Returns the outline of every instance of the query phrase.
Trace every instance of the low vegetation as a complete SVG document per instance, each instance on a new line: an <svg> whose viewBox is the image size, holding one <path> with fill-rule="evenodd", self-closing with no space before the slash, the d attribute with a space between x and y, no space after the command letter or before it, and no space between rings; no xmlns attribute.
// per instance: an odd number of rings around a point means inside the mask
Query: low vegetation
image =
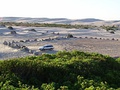
<svg viewBox="0 0 120 90"><path fill-rule="evenodd" d="M41 56L32 56L23 58L19 58L8 60L0 61L0 89L3 90L120 90L120 83L119 85L120 79L120 59L115 59L110 57L95 53L87 53L78 51L74 51L70 52L63 51L55 54L44 54Z"/></svg>
<svg viewBox="0 0 120 90"><path fill-rule="evenodd" d="M65 24L61 24L47 23L35 23L21 22L16 23L18 22L0 22L0 25L13 26L21 26L34 27L55 27L68 28L73 28L80 29L78 28L87 29L91 29L96 27L98 26L88 25L77 25Z"/></svg>
<svg viewBox="0 0 120 90"><path fill-rule="evenodd" d="M114 30L118 30L118 27L113 25L114 26L103 26L105 25L101 26L103 28L107 30L107 31L111 30L116 31Z"/></svg>
<svg viewBox="0 0 120 90"><path fill-rule="evenodd" d="M35 29L31 29L27 31L31 31L36 32L36 30Z"/></svg>
<svg viewBox="0 0 120 90"><path fill-rule="evenodd" d="M112 34L114 34L116 30L120 29L118 28L120 27L116 25L108 26L104 25L100 26L90 25L84 25L74 24L76 25L68 24L61 24L47 23L35 23L21 22L0 22L0 25L3 26L8 26L10 27L7 28L12 29L14 28L10 26L21 26L34 27L55 27L68 28L83 29L100 29L100 28L104 29ZM32 29L28 31L35 31L36 33L36 30L35 29Z"/></svg>
<svg viewBox="0 0 120 90"><path fill-rule="evenodd" d="M117 29L118 31L119 27L117 26L112 25L114 26L103 26L105 25L101 26L101 27L112 34L114 34Z"/></svg>
<svg viewBox="0 0 120 90"><path fill-rule="evenodd" d="M8 29L13 30L13 27L11 26L9 26Z"/></svg>

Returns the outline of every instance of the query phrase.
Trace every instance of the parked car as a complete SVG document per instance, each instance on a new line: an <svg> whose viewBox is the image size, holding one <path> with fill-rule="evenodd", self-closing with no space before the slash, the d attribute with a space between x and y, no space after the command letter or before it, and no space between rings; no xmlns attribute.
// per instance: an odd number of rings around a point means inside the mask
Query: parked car
<svg viewBox="0 0 120 90"><path fill-rule="evenodd" d="M54 49L53 45L46 45L39 47L39 50L43 51L44 50L53 50Z"/></svg>

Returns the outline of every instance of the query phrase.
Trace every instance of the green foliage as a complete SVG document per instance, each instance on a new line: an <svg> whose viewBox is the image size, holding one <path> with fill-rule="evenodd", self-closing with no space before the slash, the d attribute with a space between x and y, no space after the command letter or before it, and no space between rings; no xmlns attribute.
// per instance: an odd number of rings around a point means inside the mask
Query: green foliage
<svg viewBox="0 0 120 90"><path fill-rule="evenodd" d="M8 60L0 61L0 81L1 81L0 85L0 89L3 90L113 90L117 89L119 90L120 86L119 81L120 83L120 59L115 59L110 57L95 53L88 53L77 51L68 52L64 51L62 51L55 54L44 54L41 56L31 56L23 58L19 58Z"/></svg>
<svg viewBox="0 0 120 90"><path fill-rule="evenodd" d="M41 89L44 90L55 90L55 83L51 83L47 84L48 83L44 83L41 85Z"/></svg>
<svg viewBox="0 0 120 90"><path fill-rule="evenodd" d="M25 22L27 23L23 22L18 22L20 23L16 22L0 22L0 25L5 25L9 26L7 25L12 26L21 26L34 27L55 27L68 28L74 28L79 29L80 28L85 29L89 29L96 28L96 26L90 25L78 25L64 24L56 24L52 23L54 24L50 23L31 23ZM35 31L35 30L34 29L34 31Z"/></svg>
<svg viewBox="0 0 120 90"><path fill-rule="evenodd" d="M2 83L4 82L0 82L0 90L39 90L39 89L34 87L34 86L31 87L26 84L22 84L19 80L18 85L20 86L16 87L15 87L9 83L11 83L11 81L5 81L7 82ZM17 82L16 81L16 83L17 83Z"/></svg>
<svg viewBox="0 0 120 90"><path fill-rule="evenodd" d="M112 31L109 33L114 33L115 30L118 30L118 27L113 25L114 26L103 26L105 25L101 26L103 29L106 29L106 31Z"/></svg>
<svg viewBox="0 0 120 90"><path fill-rule="evenodd" d="M110 33L114 34L115 32L114 31L110 31Z"/></svg>
<svg viewBox="0 0 120 90"><path fill-rule="evenodd" d="M8 29L13 30L13 27L11 26L9 26Z"/></svg>
<svg viewBox="0 0 120 90"><path fill-rule="evenodd" d="M120 58L117 58L116 60L119 64L120 62Z"/></svg>

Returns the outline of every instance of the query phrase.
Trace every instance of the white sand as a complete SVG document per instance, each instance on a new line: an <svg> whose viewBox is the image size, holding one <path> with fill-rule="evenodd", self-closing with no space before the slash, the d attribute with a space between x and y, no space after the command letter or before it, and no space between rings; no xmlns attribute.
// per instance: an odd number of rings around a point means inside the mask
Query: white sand
<svg viewBox="0 0 120 90"><path fill-rule="evenodd" d="M113 57L117 57L120 56L120 52L119 54L120 48L119 50L120 43L120 31L115 32L115 34L112 34L103 30L84 29L71 29L59 28L37 27L16 27L15 25L14 30L18 33L14 35L11 35L10 32L12 30L7 29L7 27L0 27L0 59L5 59L17 57L21 57L31 55L31 54L23 52L18 49L14 49L4 45L3 44L4 41L10 41L14 40L14 41L27 40L27 39L31 40L31 42L23 43L22 44L33 50L37 50L35 51L40 52L38 49L40 45L41 46L47 44L53 44L55 48L54 51L45 51L40 53L47 53L45 52L52 53L56 53L57 51L66 50L80 50L90 52L97 52L102 54L109 55ZM72 36L79 37L84 37L82 38L89 37L86 39L79 39L81 38L75 39L77 38L72 39L60 40L44 41L40 41L41 39L50 38L60 37L64 37L69 33L74 35ZM28 29L31 29L34 28L37 32L28 31ZM37 42L33 42L34 39L40 40ZM110 40L113 38L118 39L119 41L114 40ZM90 37L97 38L97 39L90 39ZM57 35L58 31L60 35ZM102 40L98 39L99 38L102 38ZM108 40L103 40L104 39L110 39ZM56 34L51 34L54 32ZM45 34L42 34L43 33Z"/></svg>

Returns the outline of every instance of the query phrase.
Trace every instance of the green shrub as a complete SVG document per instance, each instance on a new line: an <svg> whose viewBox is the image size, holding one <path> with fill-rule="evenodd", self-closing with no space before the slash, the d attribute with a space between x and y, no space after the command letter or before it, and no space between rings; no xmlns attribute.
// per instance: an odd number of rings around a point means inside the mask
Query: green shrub
<svg viewBox="0 0 120 90"><path fill-rule="evenodd" d="M36 32L36 30L35 29L31 29L27 31L31 31Z"/></svg>
<svg viewBox="0 0 120 90"><path fill-rule="evenodd" d="M77 51L68 52L64 51L62 51L55 54L45 54L41 56L31 56L23 58L12 59L10 60L0 61L0 81L1 81L0 85L0 89L7 90L5 89L14 90L19 90L23 89L28 90L75 90L112 90L119 89L120 87L119 83L117 82L120 82L120 62L119 58L117 59L112 58L108 56L105 56L101 54L93 53L88 53Z"/></svg>
<svg viewBox="0 0 120 90"><path fill-rule="evenodd" d="M110 31L111 34L115 34L115 32L114 31Z"/></svg>
<svg viewBox="0 0 120 90"><path fill-rule="evenodd" d="M13 27L11 26L9 26L8 29L13 30Z"/></svg>

